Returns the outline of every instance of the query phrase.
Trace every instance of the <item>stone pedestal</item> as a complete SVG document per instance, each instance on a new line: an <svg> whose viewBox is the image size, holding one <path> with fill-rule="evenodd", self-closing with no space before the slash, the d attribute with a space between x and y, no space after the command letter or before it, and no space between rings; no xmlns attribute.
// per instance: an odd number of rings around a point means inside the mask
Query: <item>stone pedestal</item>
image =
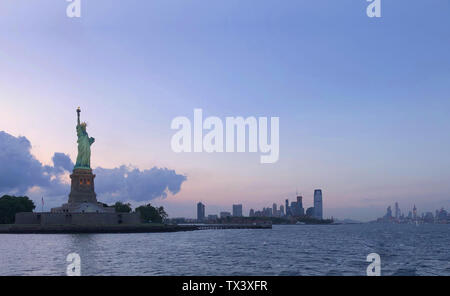
<svg viewBox="0 0 450 296"><path fill-rule="evenodd" d="M71 190L68 203L64 204L60 207L51 209L51 213L55 214L64 213L115 213L115 207L108 207L103 204L98 202L96 197L94 181L96 176L92 173L92 169L84 168L76 168L70 176L71 180Z"/></svg>
<svg viewBox="0 0 450 296"><path fill-rule="evenodd" d="M96 196L94 183L95 175L93 174L91 169L74 169L73 174L70 176L71 180L71 192L69 196L69 204L89 203L98 204Z"/></svg>

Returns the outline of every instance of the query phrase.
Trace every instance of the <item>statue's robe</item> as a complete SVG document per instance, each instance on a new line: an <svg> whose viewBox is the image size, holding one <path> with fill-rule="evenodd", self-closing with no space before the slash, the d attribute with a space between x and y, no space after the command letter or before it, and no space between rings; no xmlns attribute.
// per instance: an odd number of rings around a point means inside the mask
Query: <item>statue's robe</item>
<svg viewBox="0 0 450 296"><path fill-rule="evenodd" d="M90 168L91 149L90 146L95 142L95 138L89 138L88 134L84 128L80 125L77 126L78 144L78 154L76 163L75 168Z"/></svg>

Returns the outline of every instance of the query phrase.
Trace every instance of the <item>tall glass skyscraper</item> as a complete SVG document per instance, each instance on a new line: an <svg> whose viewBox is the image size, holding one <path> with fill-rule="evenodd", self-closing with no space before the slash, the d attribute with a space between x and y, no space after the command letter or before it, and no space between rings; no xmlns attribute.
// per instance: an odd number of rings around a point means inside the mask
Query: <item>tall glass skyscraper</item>
<svg viewBox="0 0 450 296"><path fill-rule="evenodd" d="M322 190L318 189L319 190L315 190L314 195L314 215L316 219L323 219L323 209L322 194Z"/></svg>
<svg viewBox="0 0 450 296"><path fill-rule="evenodd" d="M197 219L198 221L202 221L205 220L205 205L200 202L197 205Z"/></svg>
<svg viewBox="0 0 450 296"><path fill-rule="evenodd" d="M242 217L243 215L243 208L242 204L238 204L240 205L233 205L233 216L236 217Z"/></svg>

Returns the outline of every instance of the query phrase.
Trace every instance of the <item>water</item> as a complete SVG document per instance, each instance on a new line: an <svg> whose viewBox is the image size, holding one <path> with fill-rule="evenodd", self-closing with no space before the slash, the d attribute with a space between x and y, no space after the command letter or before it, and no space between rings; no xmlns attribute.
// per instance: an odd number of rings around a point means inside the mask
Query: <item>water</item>
<svg viewBox="0 0 450 296"><path fill-rule="evenodd" d="M300 225L276 226L271 230L212 230L172 233L123 234L35 235L8 235L0 234L0 275L64 275L67 267L66 257L69 253L76 252L82 257L82 275L287 275L365 275L368 264L365 259L369 253L375 252L381 256L382 275L450 275L450 225L394 225L364 224L362 225Z"/></svg>

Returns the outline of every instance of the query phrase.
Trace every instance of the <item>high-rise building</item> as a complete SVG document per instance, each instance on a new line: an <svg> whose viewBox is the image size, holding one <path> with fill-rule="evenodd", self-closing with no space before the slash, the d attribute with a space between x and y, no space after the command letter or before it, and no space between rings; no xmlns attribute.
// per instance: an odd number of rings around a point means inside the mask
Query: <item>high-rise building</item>
<svg viewBox="0 0 450 296"><path fill-rule="evenodd" d="M417 219L417 209L415 205L414 204L413 211L413 218L414 220Z"/></svg>
<svg viewBox="0 0 450 296"><path fill-rule="evenodd" d="M303 197L301 196L297 196L297 205L301 208L303 208Z"/></svg>
<svg viewBox="0 0 450 296"><path fill-rule="evenodd" d="M279 216L277 215L278 209L277 204L275 203L273 203L273 208L272 206L273 212L273 216Z"/></svg>
<svg viewBox="0 0 450 296"><path fill-rule="evenodd" d="M198 221L202 221L205 220L205 205L200 202L197 205L197 219Z"/></svg>
<svg viewBox="0 0 450 296"><path fill-rule="evenodd" d="M322 194L322 190L318 189L314 191L314 215L316 219L323 219L323 207Z"/></svg>
<svg viewBox="0 0 450 296"><path fill-rule="evenodd" d="M291 216L297 217L298 215L299 217L297 202L291 202L290 208Z"/></svg>
<svg viewBox="0 0 450 296"><path fill-rule="evenodd" d="M306 212L306 216L311 217L315 217L314 211L314 207L309 207L311 208L308 208Z"/></svg>
<svg viewBox="0 0 450 296"><path fill-rule="evenodd" d="M392 218L392 213L391 206L388 206L386 213L385 218L389 219Z"/></svg>
<svg viewBox="0 0 450 296"><path fill-rule="evenodd" d="M397 201L395 204L395 211L394 213L395 219L399 219L400 215L400 211L399 206Z"/></svg>
<svg viewBox="0 0 450 296"><path fill-rule="evenodd" d="M285 216L285 212L284 207L283 205L280 205L280 214L281 216Z"/></svg>
<svg viewBox="0 0 450 296"><path fill-rule="evenodd" d="M291 215L289 205L289 200L287 199L286 198L285 205L286 216L290 216Z"/></svg>
<svg viewBox="0 0 450 296"><path fill-rule="evenodd" d="M238 204L240 205L233 205L233 216L236 217L242 217L243 215L243 208L242 204Z"/></svg>
<svg viewBox="0 0 450 296"><path fill-rule="evenodd" d="M255 212L252 208L251 210L250 208L249 217L254 217L255 216Z"/></svg>
<svg viewBox="0 0 450 296"><path fill-rule="evenodd" d="M297 196L297 209L296 211L298 216L304 216L305 212L304 208L303 207L303 197L301 196Z"/></svg>

